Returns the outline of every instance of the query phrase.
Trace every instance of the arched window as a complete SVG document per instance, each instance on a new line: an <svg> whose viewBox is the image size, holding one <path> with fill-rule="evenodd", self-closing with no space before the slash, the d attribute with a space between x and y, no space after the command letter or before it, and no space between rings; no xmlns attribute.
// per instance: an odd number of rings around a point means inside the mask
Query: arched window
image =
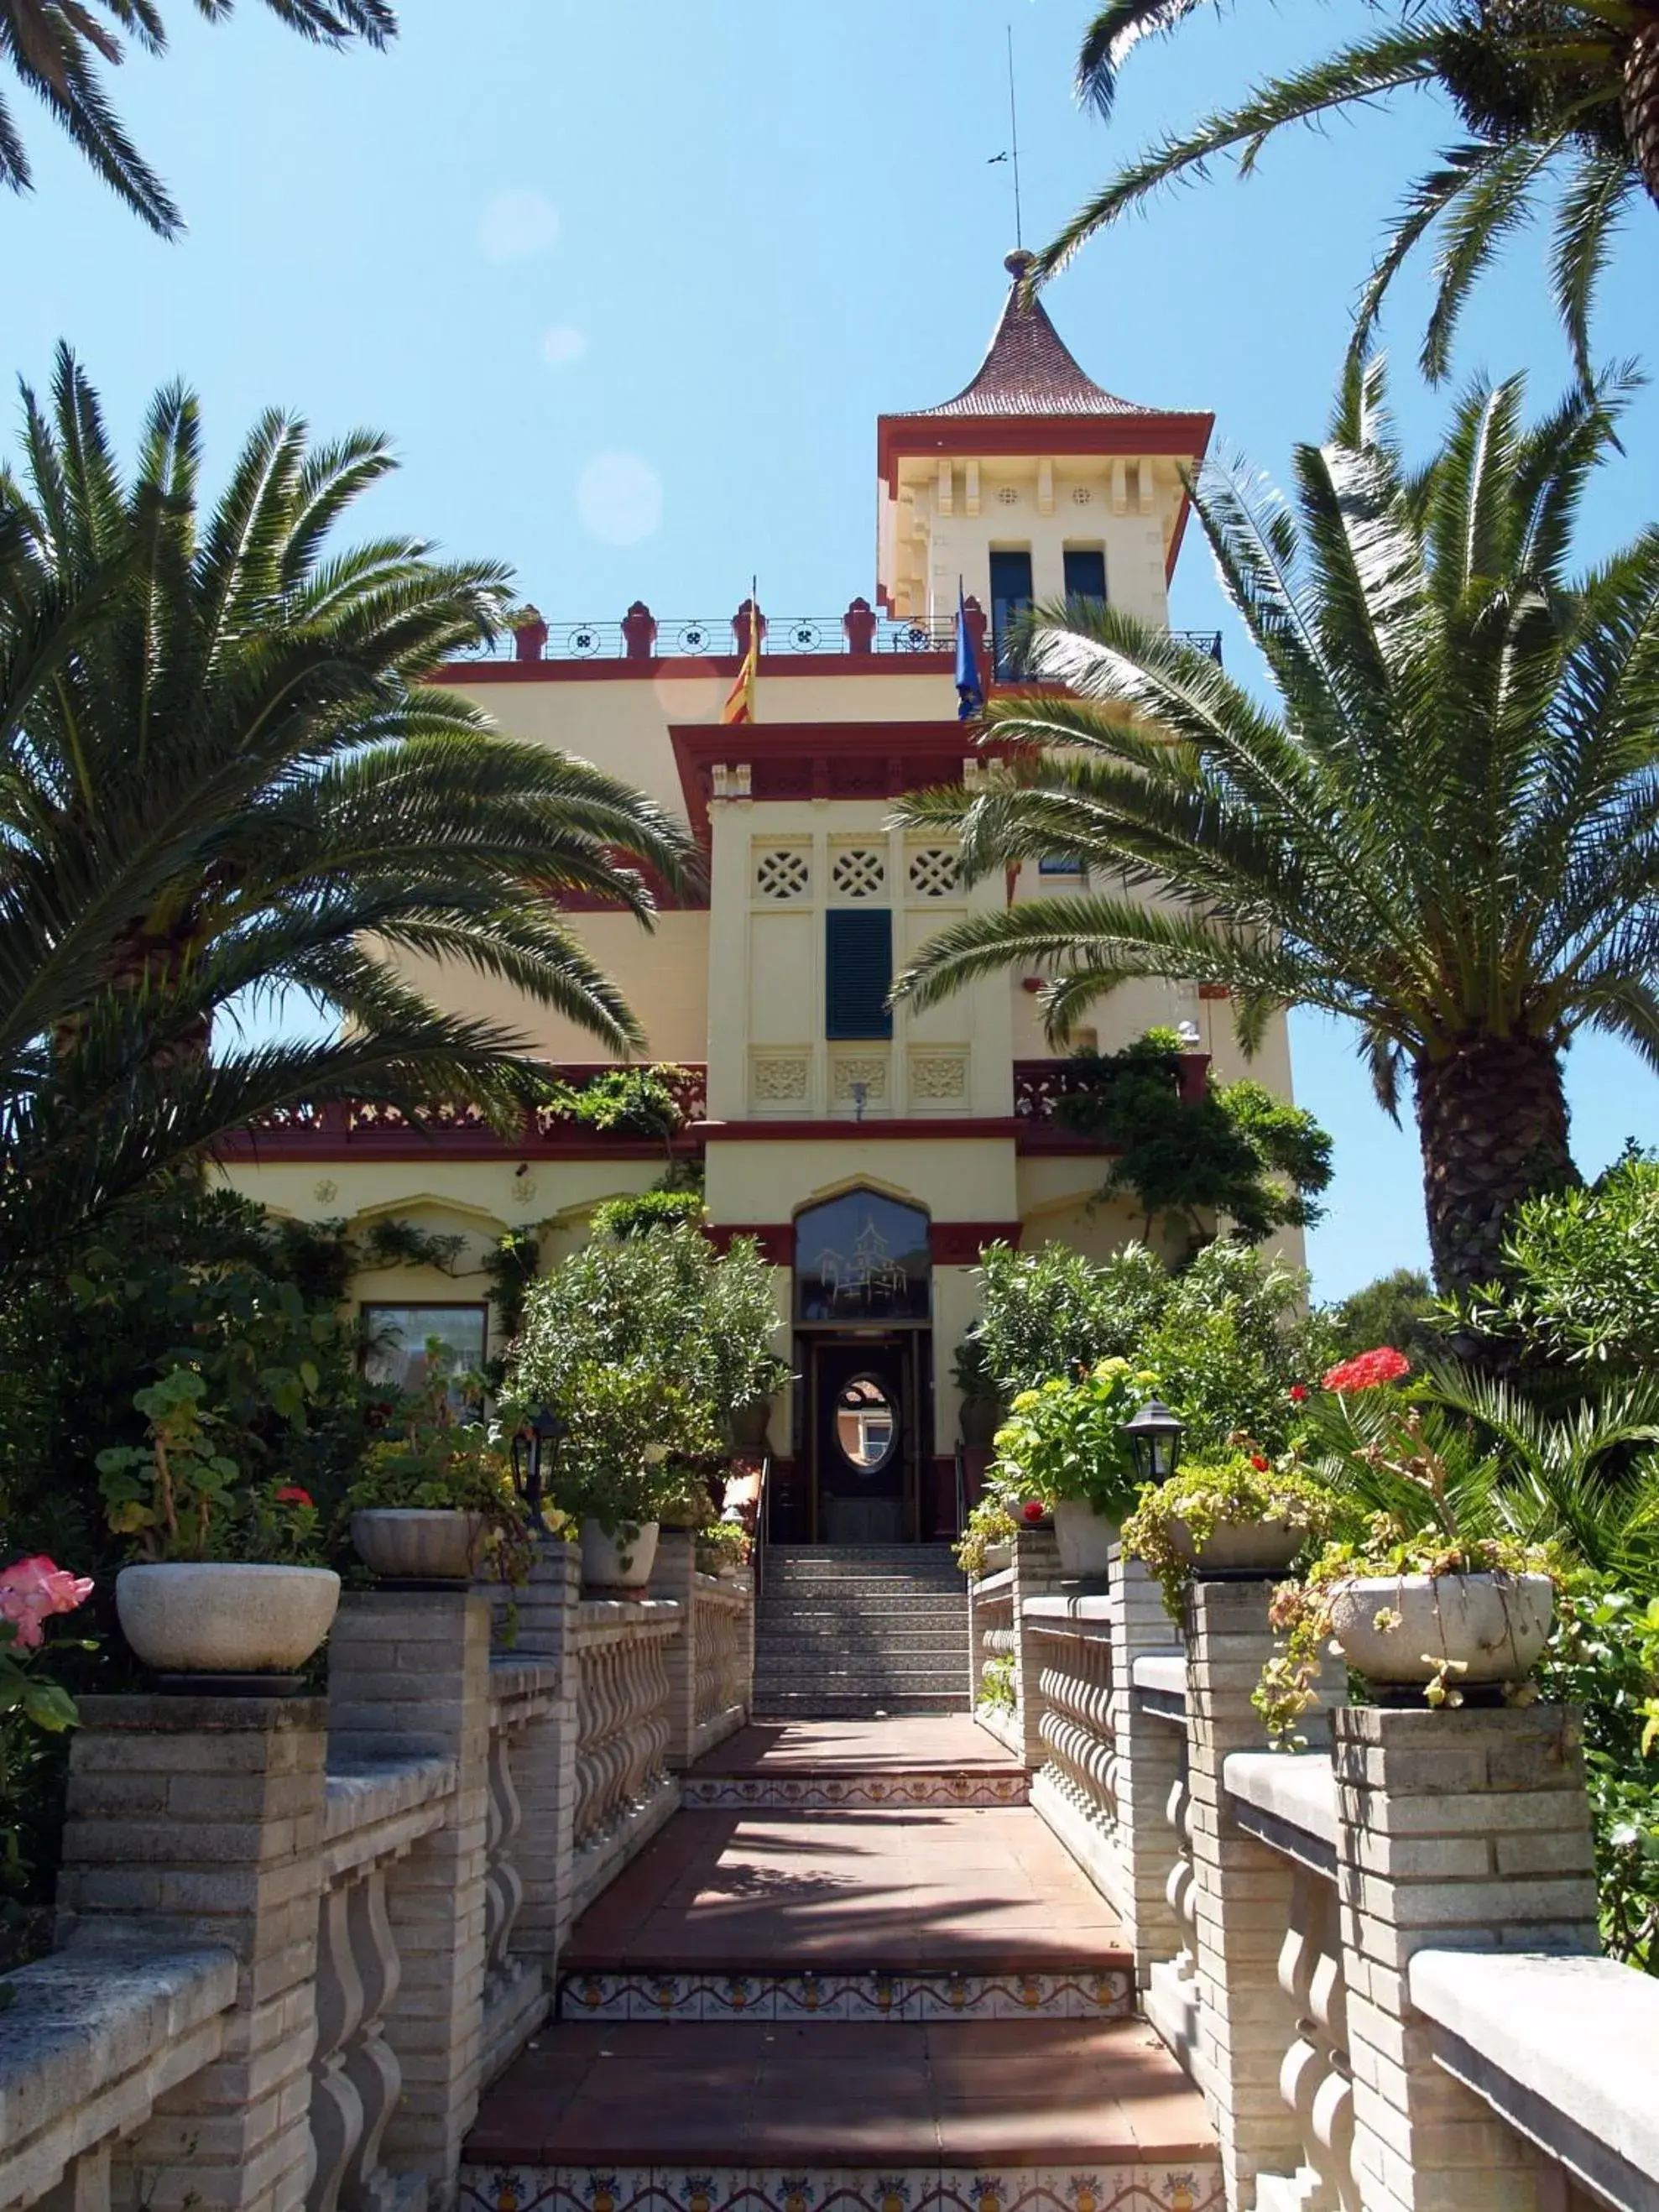
<svg viewBox="0 0 1659 2212"><path fill-rule="evenodd" d="M796 1315L801 1322L853 1322L869 1319L926 1320L930 1315L930 1268L927 1215L923 1210L868 1190L855 1190L799 1213L795 1221Z"/></svg>

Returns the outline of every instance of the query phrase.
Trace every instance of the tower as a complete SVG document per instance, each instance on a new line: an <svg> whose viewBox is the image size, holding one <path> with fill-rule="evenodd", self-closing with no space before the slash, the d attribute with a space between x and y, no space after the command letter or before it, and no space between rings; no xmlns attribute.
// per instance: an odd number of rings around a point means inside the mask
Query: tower
<svg viewBox="0 0 1659 2212"><path fill-rule="evenodd" d="M981 368L965 389L938 406L878 418L878 580L883 605L898 617L946 619L955 611L958 577L988 611L1000 666L1008 619L1024 603L1107 597L1152 623L1167 620L1167 583L1178 551L1188 504L1183 477L1203 457L1214 417L1151 409L1110 394L1085 374L1026 282L1034 257L1020 250L1005 258L1012 285Z"/></svg>

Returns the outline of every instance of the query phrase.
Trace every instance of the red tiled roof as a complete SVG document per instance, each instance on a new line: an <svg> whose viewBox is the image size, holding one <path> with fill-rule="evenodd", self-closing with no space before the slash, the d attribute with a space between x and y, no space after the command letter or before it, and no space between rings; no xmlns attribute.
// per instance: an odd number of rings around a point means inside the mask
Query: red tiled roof
<svg viewBox="0 0 1659 2212"><path fill-rule="evenodd" d="M1147 416L1160 412L1123 399L1104 390L1087 377L1060 337L1039 299L1022 295L1022 281L1034 257L1017 251L1005 259L1013 282L981 368L963 392L940 405L911 411L918 416Z"/></svg>

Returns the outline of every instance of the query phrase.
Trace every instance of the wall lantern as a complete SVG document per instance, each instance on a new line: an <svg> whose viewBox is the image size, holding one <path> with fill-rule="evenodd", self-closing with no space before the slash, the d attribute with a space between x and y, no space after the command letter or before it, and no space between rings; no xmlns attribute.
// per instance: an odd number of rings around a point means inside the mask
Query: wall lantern
<svg viewBox="0 0 1659 2212"><path fill-rule="evenodd" d="M513 1478L516 1492L524 1505L526 1521L534 1529L545 1531L543 1503L556 1455L568 1430L568 1424L556 1413L544 1405L536 1407L512 1441Z"/></svg>
<svg viewBox="0 0 1659 2212"><path fill-rule="evenodd" d="M1127 1439L1136 1477L1143 1483L1164 1483L1175 1474L1185 1425L1168 1406L1154 1399L1141 1407L1133 1419L1121 1426Z"/></svg>

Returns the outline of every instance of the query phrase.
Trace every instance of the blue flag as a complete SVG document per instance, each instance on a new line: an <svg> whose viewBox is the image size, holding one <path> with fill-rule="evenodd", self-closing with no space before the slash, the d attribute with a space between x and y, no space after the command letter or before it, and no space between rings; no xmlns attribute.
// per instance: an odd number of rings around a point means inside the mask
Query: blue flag
<svg viewBox="0 0 1659 2212"><path fill-rule="evenodd" d="M958 720L973 720L984 708L984 695L978 663L969 627L963 587L959 578L958 606L957 617L955 683L959 700Z"/></svg>

